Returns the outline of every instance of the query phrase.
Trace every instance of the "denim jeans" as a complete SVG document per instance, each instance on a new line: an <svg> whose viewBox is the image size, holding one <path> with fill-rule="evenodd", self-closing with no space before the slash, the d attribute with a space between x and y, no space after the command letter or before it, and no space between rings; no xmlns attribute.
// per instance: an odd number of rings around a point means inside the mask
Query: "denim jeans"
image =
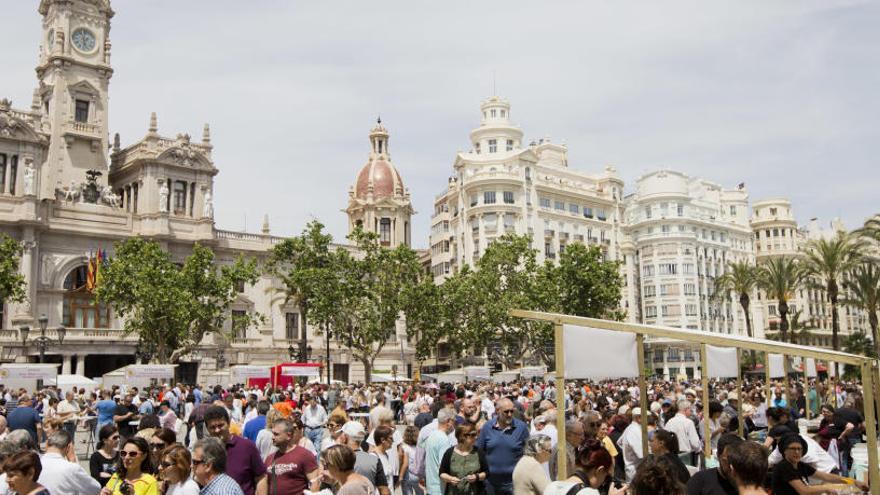
<svg viewBox="0 0 880 495"><path fill-rule="evenodd" d="M424 491L421 487L418 482L418 478L407 471L404 475L404 478L401 482L401 487L402 495L424 495Z"/></svg>
<svg viewBox="0 0 880 495"><path fill-rule="evenodd" d="M306 428L305 431L306 435L309 439L314 445L316 449L320 452L321 442L323 438L324 432L324 428L313 428L315 429Z"/></svg>
<svg viewBox="0 0 880 495"><path fill-rule="evenodd" d="M514 495L513 486L512 480L508 481L492 481L486 480L486 487L488 495Z"/></svg>

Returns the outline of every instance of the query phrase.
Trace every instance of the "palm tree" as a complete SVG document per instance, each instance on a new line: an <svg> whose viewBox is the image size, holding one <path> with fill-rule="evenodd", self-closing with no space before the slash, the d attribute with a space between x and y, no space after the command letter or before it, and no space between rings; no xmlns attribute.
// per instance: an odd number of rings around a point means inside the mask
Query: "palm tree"
<svg viewBox="0 0 880 495"><path fill-rule="evenodd" d="M813 329L809 327L800 320L802 313L802 309L798 309L791 314L789 326L790 334L790 339L792 343L803 345L809 345L810 340L814 337Z"/></svg>
<svg viewBox="0 0 880 495"><path fill-rule="evenodd" d="M792 294L801 284L805 275L795 258L784 256L773 257L765 261L758 267L757 280L757 286L766 292L768 299L774 299L778 301L778 310L780 318L780 325L779 325L781 341L785 342L789 327L788 316L789 308L787 302Z"/></svg>
<svg viewBox="0 0 880 495"><path fill-rule="evenodd" d="M866 221L863 227L855 231L854 233L863 237L880 241L880 214L877 214L870 218Z"/></svg>
<svg viewBox="0 0 880 495"><path fill-rule="evenodd" d="M747 261L729 262L727 271L715 280L716 292L716 296L726 296L731 291L738 295L739 302L744 312L747 333L748 337L753 338L752 322L750 316L750 295L754 289L757 281L756 272L756 267ZM750 351L752 361L755 362L755 350Z"/></svg>
<svg viewBox="0 0 880 495"><path fill-rule="evenodd" d="M823 239L813 240L808 243L804 265L804 269L808 277L819 284L819 288L824 290L831 304L832 322L832 346L834 350L839 350L839 333L840 327L838 306L839 302L840 282L846 274L856 267L860 262L863 241L852 235L841 231L833 238L829 240Z"/></svg>
<svg viewBox="0 0 880 495"><path fill-rule="evenodd" d="M872 333L872 339L877 350L877 354L880 355L880 334L878 334L878 311L880 311L880 269L873 263L865 262L852 271L844 283L845 288L849 290L852 297L843 299L842 303L862 310L867 313Z"/></svg>

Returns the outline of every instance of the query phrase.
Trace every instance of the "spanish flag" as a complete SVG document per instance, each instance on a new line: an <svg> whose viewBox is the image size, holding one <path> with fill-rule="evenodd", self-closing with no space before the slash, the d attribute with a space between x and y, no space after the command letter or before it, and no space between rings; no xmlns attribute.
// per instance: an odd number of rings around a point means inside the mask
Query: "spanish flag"
<svg viewBox="0 0 880 495"><path fill-rule="evenodd" d="M102 266L104 262L106 255L102 253L102 249L98 249L97 251L95 267L95 273L94 286L97 287L101 285L103 281L103 274Z"/></svg>
<svg viewBox="0 0 880 495"><path fill-rule="evenodd" d="M88 261L87 270L87 274L86 287L89 292L92 292L95 287L96 263L91 251L90 252Z"/></svg>

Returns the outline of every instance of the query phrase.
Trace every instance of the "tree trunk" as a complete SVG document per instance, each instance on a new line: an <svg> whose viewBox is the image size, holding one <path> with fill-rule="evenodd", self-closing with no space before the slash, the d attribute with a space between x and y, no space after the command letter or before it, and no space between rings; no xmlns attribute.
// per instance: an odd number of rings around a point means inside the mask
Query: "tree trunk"
<svg viewBox="0 0 880 495"><path fill-rule="evenodd" d="M754 338L753 333L752 324L749 311L750 305L750 299L748 295L744 291L740 296L740 303L744 311L747 334L749 338ZM756 363L756 359L755 350L751 348L750 353L750 358L753 364Z"/></svg>
<svg viewBox="0 0 880 495"><path fill-rule="evenodd" d="M831 303L832 321L832 346L834 350L839 350L839 335L840 327L838 307L838 287L835 279L831 279L828 284L828 295Z"/></svg>
<svg viewBox="0 0 880 495"><path fill-rule="evenodd" d="M788 342L787 335L789 325L787 316L788 312L788 306L787 301L780 299L779 301L780 327L781 342Z"/></svg>
<svg viewBox="0 0 880 495"><path fill-rule="evenodd" d="M362 357L360 359L364 367L365 375L365 385L371 385L372 360L368 358Z"/></svg>
<svg viewBox="0 0 880 495"><path fill-rule="evenodd" d="M876 312L870 312L868 316L869 322L872 332L872 340L873 338L875 348L877 352L877 356L880 357L880 335L878 335L878 318Z"/></svg>

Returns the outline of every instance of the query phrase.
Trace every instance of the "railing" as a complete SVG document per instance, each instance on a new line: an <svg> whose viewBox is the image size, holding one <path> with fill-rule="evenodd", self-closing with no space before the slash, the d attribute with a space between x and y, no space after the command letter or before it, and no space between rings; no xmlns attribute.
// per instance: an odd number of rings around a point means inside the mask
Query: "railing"
<svg viewBox="0 0 880 495"><path fill-rule="evenodd" d="M215 237L218 239L224 239L245 241L264 242L267 240L267 236L260 234L256 234L244 232L239 232L215 229ZM274 237L270 239L273 244L281 241L284 238Z"/></svg>
<svg viewBox="0 0 880 495"><path fill-rule="evenodd" d="M73 121L70 125L71 129L79 133L94 134L98 134L100 129L98 125L84 122Z"/></svg>

